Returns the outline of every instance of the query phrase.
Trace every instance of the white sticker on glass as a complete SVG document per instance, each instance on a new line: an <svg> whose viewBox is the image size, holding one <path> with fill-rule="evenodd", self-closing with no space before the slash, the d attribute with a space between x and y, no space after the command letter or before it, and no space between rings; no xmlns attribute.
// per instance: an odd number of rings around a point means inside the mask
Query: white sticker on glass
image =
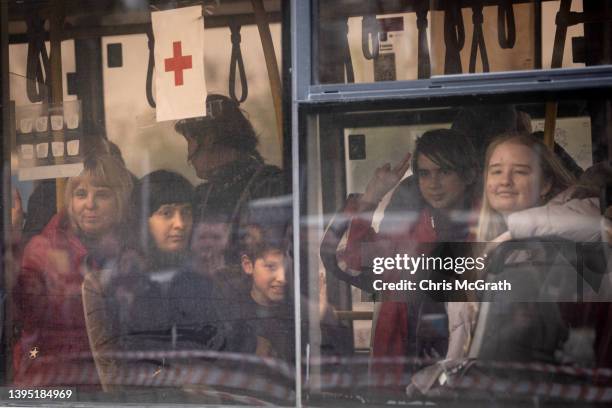
<svg viewBox="0 0 612 408"><path fill-rule="evenodd" d="M77 129L79 125L79 118L78 114L72 114L70 115L65 116L66 126L69 129Z"/></svg>
<svg viewBox="0 0 612 408"><path fill-rule="evenodd" d="M64 156L64 143L62 142L52 142L52 152L54 157L60 157Z"/></svg>
<svg viewBox="0 0 612 408"><path fill-rule="evenodd" d="M47 143L41 143L36 145L36 150L37 158L45 158L48 156L49 148L49 144Z"/></svg>
<svg viewBox="0 0 612 408"><path fill-rule="evenodd" d="M58 131L63 129L64 119L63 121L63 116L59 115L53 115L50 117L51 121L51 127L53 131Z"/></svg>
<svg viewBox="0 0 612 408"><path fill-rule="evenodd" d="M48 117L46 116L41 116L36 119L36 121L35 128L37 132L46 132L48 128Z"/></svg>
<svg viewBox="0 0 612 408"><path fill-rule="evenodd" d="M74 156L78 155L79 151L79 140L71 140L67 142L67 152L69 156Z"/></svg>
<svg viewBox="0 0 612 408"><path fill-rule="evenodd" d="M20 132L23 133L31 133L33 128L33 119L31 118L24 118L20 120Z"/></svg>

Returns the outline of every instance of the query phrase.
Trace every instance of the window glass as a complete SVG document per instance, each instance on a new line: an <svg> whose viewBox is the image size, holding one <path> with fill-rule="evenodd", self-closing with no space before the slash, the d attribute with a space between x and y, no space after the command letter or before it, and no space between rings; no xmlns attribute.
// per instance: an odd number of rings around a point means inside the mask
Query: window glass
<svg viewBox="0 0 612 408"><path fill-rule="evenodd" d="M556 116L546 116L546 102L466 104L417 109L345 109L336 112L312 113L308 118L303 178L307 179L301 224L305 253L301 265L302 287L306 287L311 302L321 306L308 308L309 319L322 322L309 328L309 376L305 388L306 397L323 405L388 403L403 404L491 404L509 407L526 398L537 398L554 405L564 402L585 403L579 391L602 392L598 371L612 364L609 352L610 252L610 202L605 194L612 180L607 151L608 135L598 127L602 107L610 105L592 100L560 100ZM328 354L329 343L344 346L342 357ZM549 140L547 125L551 120L555 127Z"/></svg>
<svg viewBox="0 0 612 408"><path fill-rule="evenodd" d="M512 2L505 1L491 2L409 2L387 1L374 3L346 0L337 2L319 2L318 7L319 18L313 24L315 38L314 45L317 64L314 68L314 83L362 83L386 81L423 79L440 75L592 66L610 63L609 52L595 45L607 37L610 25L608 5L576 1ZM598 16L607 15L607 19Z"/></svg>
<svg viewBox="0 0 612 408"><path fill-rule="evenodd" d="M288 169L283 169L282 120L274 106L268 73L265 57L281 61L281 2L266 2L264 12L268 14L272 54L264 57L260 35L250 1L207 4L128 2L104 9L65 4L65 25L60 26L61 43L49 41L47 16L63 10L13 2L9 6L10 131L2 137L12 160L5 168L4 208L11 227L6 229L7 259L2 274L0 401L48 406L51 402L167 404L295 405L295 338L293 256L291 241L291 199ZM170 39L150 19L154 11L161 20L192 12L184 24L171 23ZM194 97L200 114L181 114L182 101ZM179 38L190 29L197 34ZM61 82L61 95L52 93ZM152 30L154 43L150 43L147 32Z"/></svg>

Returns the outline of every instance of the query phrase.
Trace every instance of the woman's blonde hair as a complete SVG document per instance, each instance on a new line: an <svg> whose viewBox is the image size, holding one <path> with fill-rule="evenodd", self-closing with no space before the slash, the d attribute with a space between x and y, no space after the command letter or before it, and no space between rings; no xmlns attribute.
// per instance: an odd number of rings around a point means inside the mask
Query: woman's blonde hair
<svg viewBox="0 0 612 408"><path fill-rule="evenodd" d="M491 208L487 198L486 187L488 176L488 168L491 157L496 148L505 143L510 143L522 145L527 147L536 154L541 168L541 173L543 181L550 183L551 188L546 195L541 198L540 205L546 204L551 198L563 191L575 183L575 179L565 168L550 148L547 147L542 141L528 133L522 132L509 132L501 135L491 142L486 151L484 167L484 183L482 205L479 221L477 237L479 241L489 241L495 238L507 230L507 227L503 217L500 213Z"/></svg>
<svg viewBox="0 0 612 408"><path fill-rule="evenodd" d="M68 214L71 220L73 219L72 210L72 197L77 187L85 178L89 178L94 185L108 187L114 195L117 206L117 214L116 225L125 221L128 211L129 201L133 186L132 177L121 159L109 153L102 154L92 154L86 157L84 161L84 168L80 175L69 179L65 192L65 203Z"/></svg>

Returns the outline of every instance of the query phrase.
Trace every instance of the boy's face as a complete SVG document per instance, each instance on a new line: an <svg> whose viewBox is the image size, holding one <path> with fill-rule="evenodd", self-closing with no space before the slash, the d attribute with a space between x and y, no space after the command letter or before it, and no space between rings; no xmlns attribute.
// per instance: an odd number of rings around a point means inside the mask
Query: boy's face
<svg viewBox="0 0 612 408"><path fill-rule="evenodd" d="M463 178L455 171L442 168L428 157L421 153L417 158L418 172L418 178L420 190L424 198L431 207L441 210L451 210L460 206L463 201L468 181Z"/></svg>
<svg viewBox="0 0 612 408"><path fill-rule="evenodd" d="M265 306L271 306L284 300L287 285L286 276L285 262L283 253L277 250L268 250L260 257L256 258L254 263L248 256L243 256L241 262L243 271L252 277L252 284L251 295L256 303Z"/></svg>

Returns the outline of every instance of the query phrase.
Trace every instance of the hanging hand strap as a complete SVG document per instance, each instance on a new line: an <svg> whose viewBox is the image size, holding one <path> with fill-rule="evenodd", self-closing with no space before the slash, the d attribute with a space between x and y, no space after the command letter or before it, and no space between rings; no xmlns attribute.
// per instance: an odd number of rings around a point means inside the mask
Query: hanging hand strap
<svg viewBox="0 0 612 408"><path fill-rule="evenodd" d="M149 54L147 71L146 84L146 94L147 100L149 104L152 108L156 108L156 103L153 97L152 83L153 81L153 71L155 66L154 55L154 47L155 41L153 35L151 31L147 31Z"/></svg>
<svg viewBox="0 0 612 408"><path fill-rule="evenodd" d="M445 9L444 28L444 37L446 49L445 64L445 74L458 74L462 73L462 69L460 53L464 46L465 42L465 30L460 5L453 0L447 0Z"/></svg>
<svg viewBox="0 0 612 408"><path fill-rule="evenodd" d="M512 0L503 0L498 6L498 40L502 49L510 49L514 47L516 40L516 36L515 19Z"/></svg>
<svg viewBox="0 0 612 408"><path fill-rule="evenodd" d="M27 57L26 76L28 80L26 86L27 95L30 101L34 103L48 100L50 80L50 62L45 43L44 19L40 18L36 12L31 11L26 19L27 30L29 39Z"/></svg>
<svg viewBox="0 0 612 408"><path fill-rule="evenodd" d="M232 48L229 78L229 95L236 103L241 104L247 99L248 93L248 85L246 77L243 59L241 51L241 36L240 34L241 26L236 24L230 24ZM241 94L240 98L237 98L236 93L236 68L238 68L238 73L240 78Z"/></svg>
<svg viewBox="0 0 612 408"><path fill-rule="evenodd" d="M483 72L489 72L489 64L487 54L485 41L482 27L484 19L483 16L483 4L481 0L476 0L472 6L473 16L473 22L474 28L471 49L469 68L469 73L474 73L476 69L476 61L479 48L480 49L481 59L483 68Z"/></svg>
<svg viewBox="0 0 612 408"><path fill-rule="evenodd" d="M344 34L345 41L343 45L344 59L344 63L346 75L346 79L347 83L353 83L355 82L353 65L350 50L348 36L348 29L349 31L348 22L348 18L345 25L345 36Z"/></svg>
<svg viewBox="0 0 612 408"><path fill-rule="evenodd" d="M428 1L421 1L416 11L417 18L418 40L418 70L417 74L419 79L425 78L429 78L431 74L430 56L427 35L428 19L427 21L428 5Z"/></svg>
<svg viewBox="0 0 612 408"><path fill-rule="evenodd" d="M561 2L555 19L556 29L551 64L551 68L559 68L562 66L565 43L568 27L570 24L569 18L571 13L571 6L572 0L561 0Z"/></svg>
<svg viewBox="0 0 612 408"><path fill-rule="evenodd" d="M363 16L362 25L362 50L365 58L369 60L377 58L379 54L378 23L374 15ZM372 49L370 52L370 45L369 47L370 37L372 42Z"/></svg>

